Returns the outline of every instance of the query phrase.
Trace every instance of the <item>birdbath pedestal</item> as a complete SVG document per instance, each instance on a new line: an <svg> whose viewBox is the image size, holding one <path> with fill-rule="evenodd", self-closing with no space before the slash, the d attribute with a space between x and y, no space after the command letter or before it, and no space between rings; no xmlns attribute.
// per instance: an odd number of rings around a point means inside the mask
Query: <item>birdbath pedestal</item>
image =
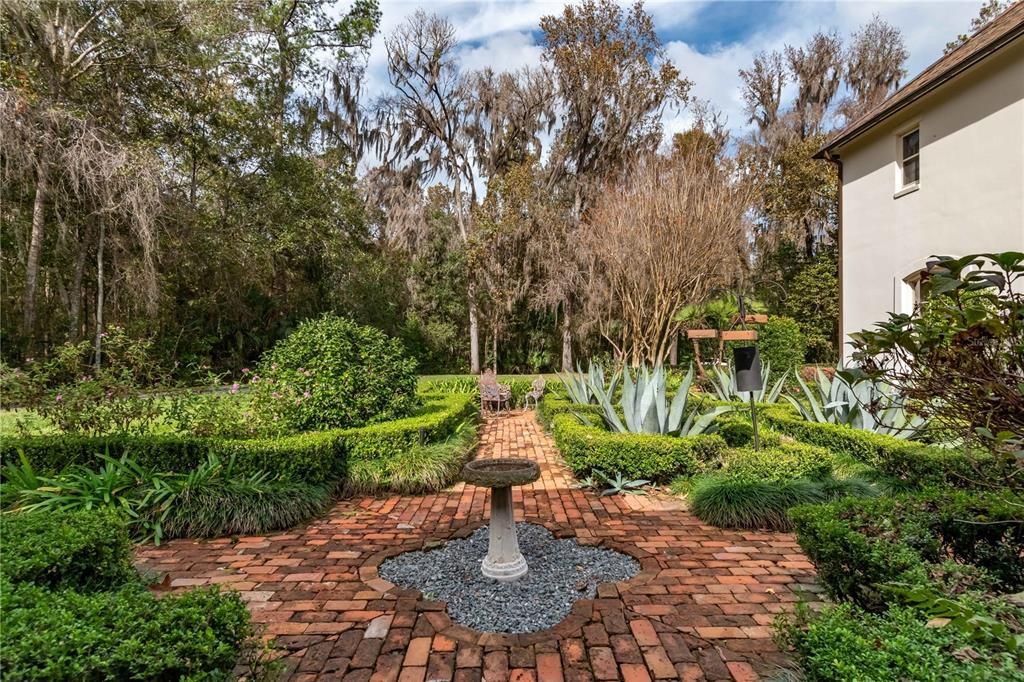
<svg viewBox="0 0 1024 682"><path fill-rule="evenodd" d="M540 474L538 464L530 459L512 458L474 460L466 464L462 472L462 478L468 484L491 488L491 506L488 555L482 561L482 573L487 577L504 582L516 581L528 572L528 566L519 548L512 506L511 487L525 485L538 479Z"/></svg>

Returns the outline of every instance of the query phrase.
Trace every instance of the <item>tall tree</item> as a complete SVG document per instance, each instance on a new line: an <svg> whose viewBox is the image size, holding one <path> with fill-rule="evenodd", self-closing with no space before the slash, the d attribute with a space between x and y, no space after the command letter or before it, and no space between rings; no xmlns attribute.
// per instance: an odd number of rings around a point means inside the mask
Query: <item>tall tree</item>
<svg viewBox="0 0 1024 682"><path fill-rule="evenodd" d="M564 247L550 251L558 269L580 267L571 257L572 232L578 229L601 183L623 169L631 159L657 148L661 141L661 115L668 107L684 103L691 84L666 57L650 16L639 1L625 10L611 0L585 0L577 5L567 5L561 14L542 17L544 58L553 71L563 115L549 162L549 186L565 185L564 193L572 198L566 236L551 241ZM562 367L572 369L573 311L578 302L580 278L562 274L547 281L551 302L562 308Z"/></svg>
<svg viewBox="0 0 1024 682"><path fill-rule="evenodd" d="M909 54L905 46L902 34L898 28L886 22L876 14L871 20L852 35L850 44L846 50L844 76L851 95L840 104L839 111L849 122L881 103L900 86L900 82L906 75L905 64Z"/></svg>

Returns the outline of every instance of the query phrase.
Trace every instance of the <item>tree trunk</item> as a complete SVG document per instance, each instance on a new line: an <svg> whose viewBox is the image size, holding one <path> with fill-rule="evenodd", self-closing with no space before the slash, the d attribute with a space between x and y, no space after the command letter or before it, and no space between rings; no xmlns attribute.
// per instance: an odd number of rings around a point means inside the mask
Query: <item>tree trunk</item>
<svg viewBox="0 0 1024 682"><path fill-rule="evenodd" d="M101 367L101 361L103 330L104 296L104 269L103 265L105 230L105 225L101 222L99 230L99 236L97 248L97 293L95 319L94 361L96 370L99 371Z"/></svg>
<svg viewBox="0 0 1024 682"><path fill-rule="evenodd" d="M673 334L670 350L670 357L669 362L670 366L674 367L678 365L678 359L679 331Z"/></svg>
<svg viewBox="0 0 1024 682"><path fill-rule="evenodd" d="M82 318L81 314L82 306L84 269L87 255L87 250L84 243L80 243L75 263L69 298L70 308L69 312L70 324L70 335L72 339L77 340L83 335Z"/></svg>
<svg viewBox="0 0 1024 682"><path fill-rule="evenodd" d="M469 292L470 297L469 304L469 322L471 374L479 374L481 369L480 358L479 329L479 323L477 306L474 300L475 294L475 286L470 283Z"/></svg>
<svg viewBox="0 0 1024 682"><path fill-rule="evenodd" d="M34 330L36 314L36 299L39 270L45 223L45 208L48 197L48 169L45 163L41 162L37 168L37 177L32 219L30 242L26 266L26 277L23 310L23 323L25 336L30 339L34 336Z"/></svg>
<svg viewBox="0 0 1024 682"><path fill-rule="evenodd" d="M493 364L493 371L497 376L498 370L498 332L496 324L494 330L492 341L492 352L493 356L492 360Z"/></svg>
<svg viewBox="0 0 1024 682"><path fill-rule="evenodd" d="M573 371L572 344L571 313L570 305L567 300L563 306L562 341L562 371L569 372Z"/></svg>

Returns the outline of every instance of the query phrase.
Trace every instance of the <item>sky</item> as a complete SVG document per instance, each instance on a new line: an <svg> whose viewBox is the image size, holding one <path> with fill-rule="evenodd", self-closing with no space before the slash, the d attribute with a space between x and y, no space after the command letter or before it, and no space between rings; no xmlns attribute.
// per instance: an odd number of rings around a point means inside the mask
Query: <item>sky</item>
<svg viewBox="0 0 1024 682"><path fill-rule="evenodd" d="M976 16L981 0L859 2L855 0L817 0L801 2L718 0L648 0L644 5L654 18L656 29L669 57L693 83L692 96L708 101L726 116L729 129L738 136L750 129L743 113L737 71L750 65L756 52L783 48L784 44L803 45L818 30L835 30L845 38L876 14L901 29L909 52L908 80L942 55L945 44L959 34L967 31L972 17ZM475 69L489 66L497 70L509 70L541 63L539 20L546 15L560 13L565 2L558 0L381 0L381 29L371 48L366 92L372 96L386 90L387 78L384 37L418 8L446 16L455 27L460 41L459 55L462 68ZM685 111L668 112L663 122L666 138L688 127L692 117Z"/></svg>

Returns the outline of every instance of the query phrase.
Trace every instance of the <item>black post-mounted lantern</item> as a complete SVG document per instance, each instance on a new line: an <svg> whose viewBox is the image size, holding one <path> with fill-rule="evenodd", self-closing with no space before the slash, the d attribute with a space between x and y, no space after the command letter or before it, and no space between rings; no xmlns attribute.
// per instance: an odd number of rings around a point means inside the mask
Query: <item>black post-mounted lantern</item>
<svg viewBox="0 0 1024 682"><path fill-rule="evenodd" d="M754 392L764 390L761 363L757 346L747 346L743 347L734 347L733 352L736 390L740 392L749 392L751 413L753 429L753 443L755 450L759 450L759 438L756 413L756 404Z"/></svg>

